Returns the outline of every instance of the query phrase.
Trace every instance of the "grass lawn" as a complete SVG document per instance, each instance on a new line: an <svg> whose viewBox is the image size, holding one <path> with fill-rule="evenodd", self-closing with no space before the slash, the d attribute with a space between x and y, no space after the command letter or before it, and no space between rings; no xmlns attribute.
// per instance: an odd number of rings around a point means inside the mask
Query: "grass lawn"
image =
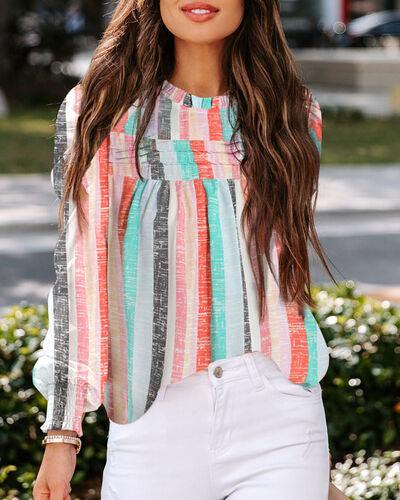
<svg viewBox="0 0 400 500"><path fill-rule="evenodd" d="M334 115L322 109L323 121L322 154L322 164L368 164L391 163L400 163L400 116L387 118L366 117L339 115Z"/></svg>
<svg viewBox="0 0 400 500"><path fill-rule="evenodd" d="M2 153L0 156L0 173L48 173L51 168L53 149L54 124L57 111L57 106L48 107L32 108L23 108L14 110L7 118L0 118L0 146Z"/></svg>
<svg viewBox="0 0 400 500"><path fill-rule="evenodd" d="M364 118L349 114L337 114L323 110L323 131L322 164L332 164L400 163L400 117L383 119L373 118ZM0 119L0 146L2 153L0 157L0 173L49 173L52 164L54 124L57 110L57 106L49 106L40 108L27 108L15 109L9 118Z"/></svg>

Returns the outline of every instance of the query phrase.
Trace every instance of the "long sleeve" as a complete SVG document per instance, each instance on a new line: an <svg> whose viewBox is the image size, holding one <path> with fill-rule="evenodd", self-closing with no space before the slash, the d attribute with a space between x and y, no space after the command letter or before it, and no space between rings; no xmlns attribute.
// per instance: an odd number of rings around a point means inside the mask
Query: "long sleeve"
<svg viewBox="0 0 400 500"><path fill-rule="evenodd" d="M322 148L322 116L320 104L313 94L310 109L308 123L309 132L321 156Z"/></svg>
<svg viewBox="0 0 400 500"><path fill-rule="evenodd" d="M273 349L272 354L280 365L282 370L294 382L312 386L318 383L327 371L329 360L328 350L320 328L309 306L305 305L302 311L299 311L298 304L294 301L285 302L280 294L279 271L279 261L281 246L279 235L274 231L274 236L271 242L271 252L273 267L279 281L275 280L269 270L266 283L267 289L267 307L272 340L272 345L279 345L279 348ZM322 124L321 110L317 100L313 97L310 109L308 125L309 132L316 145L321 156Z"/></svg>
<svg viewBox="0 0 400 500"><path fill-rule="evenodd" d="M84 177L83 185L85 189L84 209L89 226L80 232L78 228L77 211L71 195L64 206L64 229L59 234L54 253L54 265L56 280L48 293L48 305L49 325L40 354L35 363L32 374L33 384L47 400L46 420L41 427L42 432L52 429L65 429L74 430L82 436L82 422L85 412L97 410L103 401L104 390L108 369L108 346L107 257L108 183L106 178L102 178L99 157L97 152ZM80 90L78 85L68 92L59 109L56 120L54 147L54 163L51 172L51 182L57 197L60 201L64 187L64 177L63 166L72 141L78 115Z"/></svg>
<svg viewBox="0 0 400 500"><path fill-rule="evenodd" d="M313 385L318 381L322 379L326 373L329 365L329 355L324 337L320 328L310 308L305 305L304 312L304 323L308 337L308 342L310 366L306 383ZM308 125L309 123L309 132L314 141L319 153L321 159L322 152L322 135L323 125L321 108L317 98L313 94L311 104Z"/></svg>

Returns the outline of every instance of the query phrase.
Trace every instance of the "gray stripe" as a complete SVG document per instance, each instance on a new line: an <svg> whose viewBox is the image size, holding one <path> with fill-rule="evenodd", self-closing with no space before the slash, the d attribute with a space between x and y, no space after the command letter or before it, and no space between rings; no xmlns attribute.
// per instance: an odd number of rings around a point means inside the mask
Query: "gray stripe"
<svg viewBox="0 0 400 500"><path fill-rule="evenodd" d="M156 396L161 383L163 373L167 331L168 295L168 220L170 189L170 181L160 181L160 186L157 193L157 210L153 225L154 257L153 310L152 349L152 360L149 390L146 405L146 410L150 407Z"/></svg>
<svg viewBox="0 0 400 500"><path fill-rule="evenodd" d="M192 101L192 97L190 93L186 93L184 97L183 102L184 105L189 107L193 107Z"/></svg>
<svg viewBox="0 0 400 500"><path fill-rule="evenodd" d="M59 199L62 197L64 181L62 171L64 162L63 160L67 147L67 137L66 114L66 99L64 99L58 110L55 125L54 147L53 166L53 180L55 192Z"/></svg>
<svg viewBox="0 0 400 500"><path fill-rule="evenodd" d="M237 239L239 248L241 276L243 295L244 323L244 348L245 352L251 352L251 337L249 317L248 302L246 284L243 267L242 257L241 250L239 243L237 212L236 205L236 197L234 181L233 179L227 179L228 184L233 206L236 223L236 227Z"/></svg>
<svg viewBox="0 0 400 500"><path fill-rule="evenodd" d="M64 217L64 228L57 241L54 252L54 267L56 275L56 279L53 290L54 339L54 404L52 422L52 428L61 428L63 424L67 401L68 379L69 345L68 341L69 333L69 311L66 246L66 234L69 216L69 204L68 200L65 204ZM64 177L63 173L64 157L67 147L66 100L65 98L61 105L56 119L55 130L53 179L55 191L60 200L64 190Z"/></svg>
<svg viewBox="0 0 400 500"><path fill-rule="evenodd" d="M157 147L157 140L152 138L147 137L143 137L141 144L141 148L144 152L147 158L148 172L148 177L152 179L165 179L165 169L163 164L160 159L160 153Z"/></svg>
<svg viewBox="0 0 400 500"><path fill-rule="evenodd" d="M159 101L158 122L158 139L171 139L171 115L172 103L171 99L166 96L161 92Z"/></svg>

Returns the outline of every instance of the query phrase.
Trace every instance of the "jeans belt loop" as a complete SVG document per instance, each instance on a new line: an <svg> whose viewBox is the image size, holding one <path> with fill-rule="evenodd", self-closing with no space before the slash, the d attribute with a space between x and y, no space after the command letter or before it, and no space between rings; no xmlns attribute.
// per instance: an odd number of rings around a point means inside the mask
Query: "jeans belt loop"
<svg viewBox="0 0 400 500"><path fill-rule="evenodd" d="M265 386L264 382L255 363L254 358L251 354L249 355L245 355L244 358L248 372L254 386L255 390L262 390Z"/></svg>
<svg viewBox="0 0 400 500"><path fill-rule="evenodd" d="M163 382L162 382L157 393L156 399L159 400L163 400L165 395L166 389L168 385L167 383Z"/></svg>

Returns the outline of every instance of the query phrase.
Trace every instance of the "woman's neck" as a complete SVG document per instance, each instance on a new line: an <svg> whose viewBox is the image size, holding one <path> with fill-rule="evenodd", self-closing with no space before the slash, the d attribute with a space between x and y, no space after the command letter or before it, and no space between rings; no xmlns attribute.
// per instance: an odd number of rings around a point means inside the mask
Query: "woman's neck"
<svg viewBox="0 0 400 500"><path fill-rule="evenodd" d="M224 94L228 90L222 68L221 61L223 46L222 42L210 44L197 44L175 38L175 66L173 71L168 80L178 87L182 88L195 95L205 97Z"/></svg>

